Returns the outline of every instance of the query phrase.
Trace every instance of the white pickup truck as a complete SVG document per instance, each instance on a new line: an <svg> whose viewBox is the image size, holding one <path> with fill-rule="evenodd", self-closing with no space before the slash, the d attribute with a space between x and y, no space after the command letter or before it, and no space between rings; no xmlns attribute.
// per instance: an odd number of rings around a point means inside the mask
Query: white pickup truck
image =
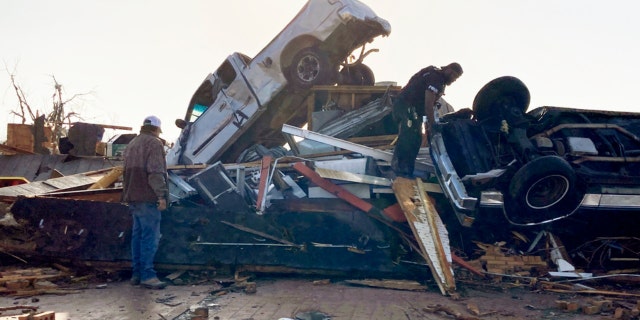
<svg viewBox="0 0 640 320"><path fill-rule="evenodd" d="M348 71L345 62L355 49L362 48L376 37L389 35L391 30L389 23L375 14L368 6L356 0L309 0L291 22L260 52L252 59L242 53L233 53L212 73L208 75L193 95L184 118L176 120L176 125L182 129L179 138L167 155L168 165L223 162L235 162L238 155L259 140L268 147L284 144L281 132L282 124L302 125L306 119L299 107L313 85L334 84L341 81L352 84L360 78L370 81L374 74L362 63L349 65Z"/></svg>

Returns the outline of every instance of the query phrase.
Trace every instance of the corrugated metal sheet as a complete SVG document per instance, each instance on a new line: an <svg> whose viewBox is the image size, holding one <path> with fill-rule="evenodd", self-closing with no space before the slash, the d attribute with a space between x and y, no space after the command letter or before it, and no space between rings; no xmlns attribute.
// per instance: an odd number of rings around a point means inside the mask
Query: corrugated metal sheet
<svg viewBox="0 0 640 320"><path fill-rule="evenodd" d="M50 155L28 154L26 155L8 155L0 156L0 176L23 177L30 181L41 181L49 179L56 171L64 176L93 171L115 167L122 164L122 160L117 160L100 157L76 157L69 155Z"/></svg>
<svg viewBox="0 0 640 320"><path fill-rule="evenodd" d="M45 181L39 181L1 188L0 189L0 201L12 202L17 196L32 196L41 195L62 190L66 190L85 189L98 181L106 175L111 169L103 169L105 170L96 171L89 173L81 173L72 175L49 179Z"/></svg>

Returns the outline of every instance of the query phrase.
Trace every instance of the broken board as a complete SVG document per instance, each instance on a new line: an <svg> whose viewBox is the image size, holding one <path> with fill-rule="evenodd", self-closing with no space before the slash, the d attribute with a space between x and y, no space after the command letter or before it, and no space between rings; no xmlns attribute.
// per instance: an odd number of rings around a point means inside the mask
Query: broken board
<svg viewBox="0 0 640 320"><path fill-rule="evenodd" d="M455 283L453 275L453 270L451 266L452 261L452 257L449 244L448 233L434 206L431 198L426 192L422 186L422 180L418 178L414 180L399 177L394 180L392 187L398 201L416 238L422 255L430 266L433 276L437 283L443 295L453 294L455 290Z"/></svg>

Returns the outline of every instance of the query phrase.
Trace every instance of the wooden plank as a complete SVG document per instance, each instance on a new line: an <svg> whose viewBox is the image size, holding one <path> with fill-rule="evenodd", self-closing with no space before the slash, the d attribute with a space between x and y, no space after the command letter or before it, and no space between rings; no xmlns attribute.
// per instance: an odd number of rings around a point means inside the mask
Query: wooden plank
<svg viewBox="0 0 640 320"><path fill-rule="evenodd" d="M208 165L206 164L193 164L191 165L175 165L169 166L168 165L167 170L177 170L196 169L204 169L208 167Z"/></svg>
<svg viewBox="0 0 640 320"><path fill-rule="evenodd" d="M11 154L34 154L32 151L19 148L11 146L4 144L0 144L0 151L5 152Z"/></svg>
<svg viewBox="0 0 640 320"><path fill-rule="evenodd" d="M37 280L53 280L61 278L67 276L64 274L59 273L57 274L48 274L26 275L17 274L7 275L0 278L0 285L4 285L7 282L11 281L26 280L30 281Z"/></svg>
<svg viewBox="0 0 640 320"><path fill-rule="evenodd" d="M28 151L33 153L34 138L31 130L33 126L31 125L22 124L8 123L7 126L7 138L6 145L19 149Z"/></svg>
<svg viewBox="0 0 640 320"><path fill-rule="evenodd" d="M369 146L376 145L376 146L383 145L390 145L397 137L397 133L392 135L381 135L377 136L357 137L353 137L346 139L348 141Z"/></svg>
<svg viewBox="0 0 640 320"><path fill-rule="evenodd" d="M103 128L108 129L124 130L131 131L132 129L132 127L120 126L116 125L98 124L93 124ZM71 124L74 125L78 122L75 122Z"/></svg>
<svg viewBox="0 0 640 320"><path fill-rule="evenodd" d="M4 188L0 189L0 195L8 195L12 196L25 195L25 196L29 195L33 195L41 193L44 193L52 191L57 189L52 187L44 185L40 182L33 182L31 183L18 185Z"/></svg>
<svg viewBox="0 0 640 320"><path fill-rule="evenodd" d="M572 295L579 294L593 295L614 296L629 297L636 298L640 298L640 294L634 293L625 292L617 291L595 290L573 290L551 289L544 289L544 291L560 293L567 293Z"/></svg>
<svg viewBox="0 0 640 320"><path fill-rule="evenodd" d="M342 199L346 201L364 212L368 213L373 209L373 205L357 197L343 187L334 184L323 178L317 173L308 167L304 163L298 162L293 165L294 169L302 174L309 179L314 183L337 197Z"/></svg>
<svg viewBox="0 0 640 320"><path fill-rule="evenodd" d="M259 188L256 203L258 213L262 213L265 207L266 195L267 189L270 182L269 176L270 166L271 168L272 156L267 155L262 158L259 184Z"/></svg>
<svg viewBox="0 0 640 320"><path fill-rule="evenodd" d="M317 185L319 186L328 192L345 201L366 213L370 217L379 221L385 224L389 227L398 232L403 236L407 236L404 231L391 223L384 216L390 216L390 214L384 212L370 203L356 196L341 186L331 183L330 181L323 178L317 173L303 163L301 162L293 163L293 168ZM386 211L389 207L383 211Z"/></svg>
<svg viewBox="0 0 640 320"><path fill-rule="evenodd" d="M17 320L55 320L55 312L51 311L35 314L32 314L20 315Z"/></svg>
<svg viewBox="0 0 640 320"><path fill-rule="evenodd" d="M421 214L425 214L428 220L429 230L434 239L436 250L438 254L439 261L442 265L446 283L450 289L455 289L455 284L451 265L452 259L448 236L448 231L440 218L432 198L426 193L421 179L416 179L417 189L422 205Z"/></svg>
<svg viewBox="0 0 640 320"><path fill-rule="evenodd" d="M314 169L320 176L324 178L329 179L361 183L376 185L385 186L391 186L391 180L382 177L360 174L350 172L321 168L319 167Z"/></svg>
<svg viewBox="0 0 640 320"><path fill-rule="evenodd" d="M412 230L418 243L421 252L430 267L433 276L443 295L453 294L455 290L455 284L451 265L452 259L449 244L447 231L430 199L424 190L419 187L423 182L419 179L414 180L402 178L395 178L392 188Z"/></svg>
<svg viewBox="0 0 640 320"><path fill-rule="evenodd" d="M83 292L81 290L67 289L34 289L32 290L19 290L12 293L11 292L11 296L16 297L28 297L42 295L46 294L57 295L62 295L79 293Z"/></svg>
<svg viewBox="0 0 640 320"><path fill-rule="evenodd" d="M372 287L392 289L398 290L417 291L425 291L429 288L423 285L418 282L414 281L402 280L390 280L368 279L364 279L362 280L345 280L346 283Z"/></svg>
<svg viewBox="0 0 640 320"><path fill-rule="evenodd" d="M108 188L104 189L89 190L67 191L46 193L46 197L59 198L71 199L76 200L87 200L103 202L108 202L115 203L121 201L122 193L122 188Z"/></svg>
<svg viewBox="0 0 640 320"><path fill-rule="evenodd" d="M92 177L81 175L71 175L73 176L68 176L46 180L42 182L45 184L53 187L56 189L67 189L80 186L87 185L91 185L99 180L101 178Z"/></svg>

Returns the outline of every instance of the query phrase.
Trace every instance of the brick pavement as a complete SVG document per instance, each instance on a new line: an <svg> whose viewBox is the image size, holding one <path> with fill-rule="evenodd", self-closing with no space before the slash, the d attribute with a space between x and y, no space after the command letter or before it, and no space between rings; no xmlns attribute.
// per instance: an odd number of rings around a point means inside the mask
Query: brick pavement
<svg viewBox="0 0 640 320"><path fill-rule="evenodd" d="M476 304L480 312L487 313L480 318L484 320L511 319L572 319L571 315L557 315L558 310L553 307L555 298L524 291L517 301L511 293L489 292L472 292L473 297L468 297L458 300L441 295L436 287L428 291L408 291L355 286L340 282L323 285L314 285L312 280L304 279L279 278L274 280L258 280L256 293L232 292L205 300L209 307L209 319L218 320L263 320L296 319L296 315L302 319L314 320L323 318L308 317L312 311L327 315L333 320L362 320L453 319L450 315L425 311L425 307L443 305L460 314L473 318L468 309L468 304ZM538 306L535 310L529 306ZM496 301L497 296L502 302Z"/></svg>

